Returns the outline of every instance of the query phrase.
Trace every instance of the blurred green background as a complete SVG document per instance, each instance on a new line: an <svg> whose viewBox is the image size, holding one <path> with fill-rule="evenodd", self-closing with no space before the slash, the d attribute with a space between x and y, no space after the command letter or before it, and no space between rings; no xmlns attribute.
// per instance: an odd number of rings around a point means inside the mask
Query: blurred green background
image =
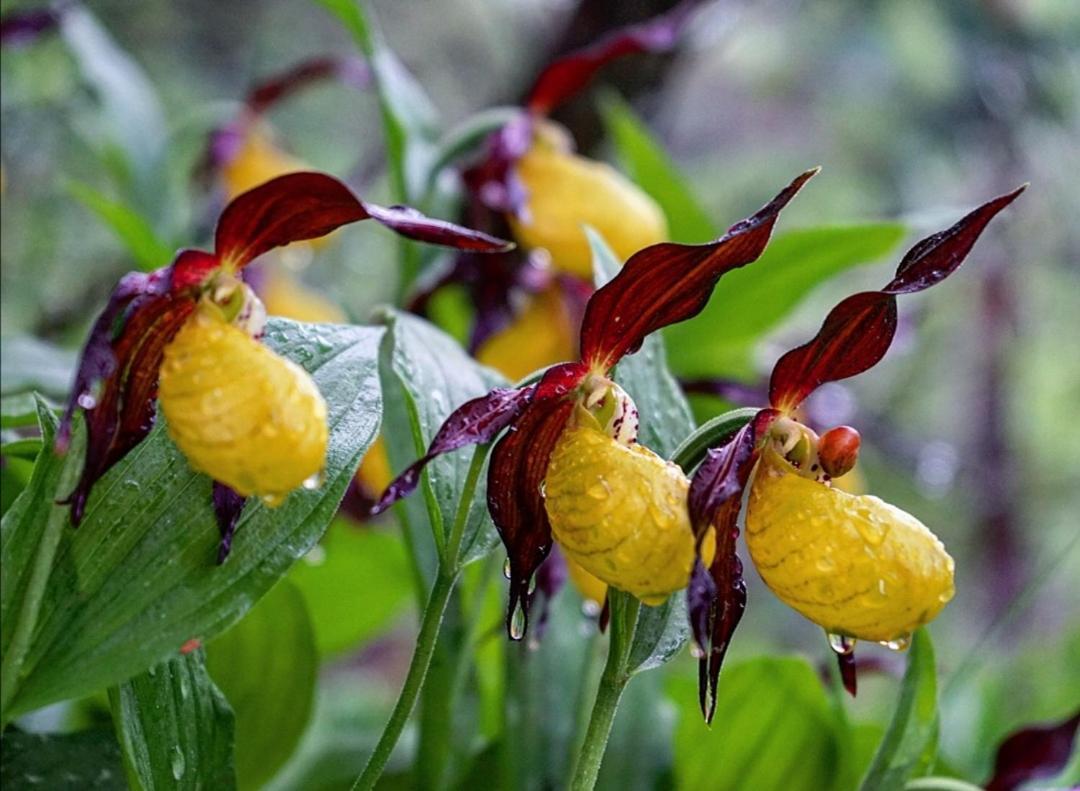
<svg viewBox="0 0 1080 791"><path fill-rule="evenodd" d="M1080 426L1073 412L1080 404L1080 5L1073 0L770 0L710 4L676 55L615 64L597 83L626 97L672 155L718 226L741 218L794 173L820 163L825 171L783 217L783 227L898 218L911 228L911 240L947 224L962 210L1029 180L1031 188L984 236L961 277L902 303L903 331L888 358L867 377L822 391L814 407L861 428L869 490L919 516L941 537L957 560L957 596L933 627L939 662L944 766L972 779L986 778L997 742L1023 723L1062 720L1080 705ZM138 108L141 89L157 92L161 118L104 113L70 46L55 36L2 51L2 330L6 340L29 334L73 349L118 276L133 266L120 244L71 195L73 181L108 191L127 183L161 234L176 244L202 241L215 207L190 176L210 127L228 119L251 83L305 57L354 50L332 16L306 2L114 1L87 5L149 81L132 83L129 63L110 66ZM518 101L549 57L623 21L647 18L666 3L551 0L446 0L406 3L381 0L371 4L387 38L451 124L484 107ZM319 700L300 753L277 780L280 787L338 788L377 733L407 661L413 626L400 543L387 528L362 536L335 525L330 539L366 545L341 549L356 585L324 596L326 624L380 614L365 632L339 637L315 630L337 659L323 667ZM291 151L314 166L350 179L376 200L387 196L375 96L327 82L275 108L271 119ZM711 734L694 721L693 662L688 657L634 684L664 686L670 701L654 730L634 729L636 693L628 699L605 771L608 783L638 788L646 772L614 776L652 737L678 757L685 744L720 737L724 707ZM395 294L390 236L362 226L348 231L305 275L341 300L357 321ZM778 603L750 570L750 604L720 681L738 687L740 659L797 652L818 663L829 659L819 630ZM848 271L814 292L758 352L762 373L781 351L809 336L841 295L883 282L887 262ZM866 673L849 715L874 734L891 706L896 685L886 674ZM593 156L612 155L597 113L599 87L558 114ZM103 141L126 139L153 159L163 153L168 181L142 185ZM587 628L569 591L555 614L566 651L585 651ZM792 669L778 659L758 685L780 689ZM572 706L574 689L546 686L551 706ZM528 667L556 664L557 648L545 644ZM899 665L885 649L869 648L859 654ZM502 591L491 604L496 624Z"/></svg>

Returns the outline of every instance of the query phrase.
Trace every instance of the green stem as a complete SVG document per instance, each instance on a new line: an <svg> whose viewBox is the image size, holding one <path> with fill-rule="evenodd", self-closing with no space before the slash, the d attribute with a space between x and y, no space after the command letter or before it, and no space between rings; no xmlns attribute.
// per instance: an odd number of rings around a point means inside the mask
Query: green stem
<svg viewBox="0 0 1080 791"><path fill-rule="evenodd" d="M755 408L741 408L730 411L711 419L698 428L681 443L671 455L672 460L688 472L700 463L709 449L722 445L754 418L759 410Z"/></svg>
<svg viewBox="0 0 1080 791"><path fill-rule="evenodd" d="M631 676L628 670L628 661L641 605L639 601L628 594L613 590L609 592L612 611L610 648L582 746L576 761L570 787L571 791L591 791L595 785L621 696Z"/></svg>
<svg viewBox="0 0 1080 791"><path fill-rule="evenodd" d="M416 645L406 678L394 708L373 753L361 774L353 784L353 791L372 789L384 770L387 763L415 706L430 666L447 606L460 573L460 551L464 530L477 482L490 445L486 444L476 448L459 501L446 549L441 555L438 572L422 617Z"/></svg>
<svg viewBox="0 0 1080 791"><path fill-rule="evenodd" d="M456 581L456 576L440 573L436 579L423 615L416 646L402 690L380 738L362 773L353 784L353 791L373 789L382 773L415 705L431 662L443 617Z"/></svg>

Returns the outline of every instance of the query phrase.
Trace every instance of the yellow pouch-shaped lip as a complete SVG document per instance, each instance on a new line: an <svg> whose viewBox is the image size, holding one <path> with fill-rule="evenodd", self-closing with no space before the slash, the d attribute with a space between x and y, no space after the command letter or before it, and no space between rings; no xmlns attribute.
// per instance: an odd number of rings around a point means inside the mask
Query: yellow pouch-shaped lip
<svg viewBox="0 0 1080 791"><path fill-rule="evenodd" d="M169 434L194 467L245 496L260 496L275 505L291 491L317 478L324 466L328 437L326 404L310 376L302 368L277 355L237 327L225 322L213 306L201 306L165 350L160 376L159 402L168 425Z"/></svg>
<svg viewBox="0 0 1080 791"><path fill-rule="evenodd" d="M589 225L601 235L621 261L643 248L667 239L667 224L661 209L650 197L608 164L584 158L543 142L536 142L517 163L516 172L528 194L526 213L522 218L509 217L515 238L527 249L543 248L549 251L554 269L588 279L592 278L592 260L590 247L582 226Z"/></svg>
<svg viewBox="0 0 1080 791"><path fill-rule="evenodd" d="M513 381L521 379L534 371L576 357L574 331L568 311L557 286L552 286L530 297L528 305L508 326L488 338L477 351L476 357L480 362L497 370Z"/></svg>
<svg viewBox="0 0 1080 791"><path fill-rule="evenodd" d="M852 495L799 475L772 447L767 447L755 471L747 505L746 540L753 562L765 582L781 600L831 633L877 642L903 642L915 628L932 620L953 596L954 562L938 539L917 518L871 495Z"/></svg>
<svg viewBox="0 0 1080 791"><path fill-rule="evenodd" d="M650 605L660 604L673 592L687 586L694 557L694 541L687 508L688 481L679 468L639 445L620 445L597 428L587 425L571 425L563 432L551 456L545 483L545 505L554 536L569 559L603 582L630 593Z"/></svg>

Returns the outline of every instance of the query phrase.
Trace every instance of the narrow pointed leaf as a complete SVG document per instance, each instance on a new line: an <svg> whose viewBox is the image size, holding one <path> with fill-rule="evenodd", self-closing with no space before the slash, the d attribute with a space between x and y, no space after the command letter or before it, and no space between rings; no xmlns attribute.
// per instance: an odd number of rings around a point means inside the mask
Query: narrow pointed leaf
<svg viewBox="0 0 1080 791"><path fill-rule="evenodd" d="M366 62L356 57L317 57L308 59L293 65L269 78L262 80L249 91L246 101L247 107L252 113L261 114L288 97L300 90L325 79L333 78L357 88L365 88L370 84L371 74Z"/></svg>
<svg viewBox="0 0 1080 791"><path fill-rule="evenodd" d="M902 681L898 700L887 731L860 786L861 791L901 791L909 779L921 775L932 764L937 752L938 734L937 686L934 651L929 635L925 628L920 628L915 633L908 652L908 666Z"/></svg>
<svg viewBox="0 0 1080 791"><path fill-rule="evenodd" d="M171 658L109 690L110 707L131 788L152 791L168 789L197 789L209 787L226 791L237 788L233 760L234 721L232 709L206 671L202 649Z"/></svg>
<svg viewBox="0 0 1080 791"><path fill-rule="evenodd" d="M174 654L193 637L204 642L241 617L322 535L378 426L381 402L376 363L381 329L300 324L275 318L268 325L265 341L275 351L309 370L328 404L330 434L325 483L317 490L297 490L277 509L253 501L242 514L228 561L216 564L220 536L211 501L211 480L192 471L161 425L101 479L91 495L80 529L63 532L20 681L11 704L12 717L58 700L78 697L121 681ZM6 576L3 588L3 622L5 631L19 607L28 551L47 514L33 503L50 503L50 495L31 486L13 505L0 526L2 565ZM59 467L60 459L49 453L38 460L43 482Z"/></svg>
<svg viewBox="0 0 1080 791"><path fill-rule="evenodd" d="M798 177L757 213L731 227L721 239L705 245L684 245L665 243L650 246L631 256L617 276L593 295L587 306L581 333L582 360L591 365L611 367L624 355L637 350L647 335L666 326L692 317L704 308L717 281L726 272L753 262L764 250L779 213L817 171L812 169Z"/></svg>
<svg viewBox="0 0 1080 791"><path fill-rule="evenodd" d="M173 254L173 248L159 237L148 219L126 202L111 198L87 184L73 182L68 185L68 191L110 229L138 265L141 270L150 271L159 268L169 261Z"/></svg>

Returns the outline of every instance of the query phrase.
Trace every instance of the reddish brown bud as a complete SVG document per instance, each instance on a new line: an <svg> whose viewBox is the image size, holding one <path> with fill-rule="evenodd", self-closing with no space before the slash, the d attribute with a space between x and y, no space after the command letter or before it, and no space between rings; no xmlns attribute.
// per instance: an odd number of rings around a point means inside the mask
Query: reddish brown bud
<svg viewBox="0 0 1080 791"><path fill-rule="evenodd" d="M848 426L838 426L821 435L818 450L819 461L823 470L831 477L837 478L851 471L856 463L860 445L860 436L858 431Z"/></svg>

